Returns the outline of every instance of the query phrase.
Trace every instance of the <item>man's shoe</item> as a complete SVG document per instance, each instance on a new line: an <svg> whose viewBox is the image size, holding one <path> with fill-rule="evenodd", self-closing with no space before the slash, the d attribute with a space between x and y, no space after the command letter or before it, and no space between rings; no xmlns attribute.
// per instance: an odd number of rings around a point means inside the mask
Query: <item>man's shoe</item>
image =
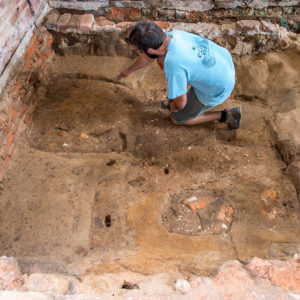
<svg viewBox="0 0 300 300"><path fill-rule="evenodd" d="M237 129L240 127L241 117L242 112L240 107L236 107L238 108L234 108L226 110L226 121L225 121L228 125L229 129Z"/></svg>

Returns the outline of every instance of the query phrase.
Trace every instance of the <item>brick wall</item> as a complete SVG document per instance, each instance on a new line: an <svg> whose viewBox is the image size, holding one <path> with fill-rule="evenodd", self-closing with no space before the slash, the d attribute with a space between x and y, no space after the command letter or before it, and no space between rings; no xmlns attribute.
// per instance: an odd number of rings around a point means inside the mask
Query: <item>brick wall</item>
<svg viewBox="0 0 300 300"><path fill-rule="evenodd" d="M66 0L49 0L49 5L53 8L63 9L65 10L70 9L84 12L88 11L93 13L96 16L104 16L109 20L116 22L129 21L135 21L146 18L159 21L180 22L217 22L227 20L242 20L247 19L272 21L270 22L280 24L290 31L300 32L300 7L299 0L250 0L246 1L242 0L150 0Z"/></svg>
<svg viewBox="0 0 300 300"><path fill-rule="evenodd" d="M0 26L0 93L8 78L11 70L18 58L20 58L23 53L26 46L30 39L37 22L46 14L45 10L47 2L46 0L0 0L0 17L1 21Z"/></svg>
<svg viewBox="0 0 300 300"><path fill-rule="evenodd" d="M25 49L25 53L14 67L10 79L7 84L1 95L0 110L0 182L2 181L12 155L16 139L25 131L31 121L31 117L35 107L34 97L34 93L41 79L45 77L47 71L47 67L53 54L51 46L53 42L52 35L43 27L35 30L29 43Z"/></svg>
<svg viewBox="0 0 300 300"><path fill-rule="evenodd" d="M30 121L35 105L33 101L33 95L38 82L44 77L50 59L52 55L51 45L53 41L50 33L44 27L37 27L42 21L48 10L48 6L46 0L4 0L0 2L0 15L1 19L0 30L0 130L0 183L2 180L10 160L13 153L14 146L19 135L24 132Z"/></svg>

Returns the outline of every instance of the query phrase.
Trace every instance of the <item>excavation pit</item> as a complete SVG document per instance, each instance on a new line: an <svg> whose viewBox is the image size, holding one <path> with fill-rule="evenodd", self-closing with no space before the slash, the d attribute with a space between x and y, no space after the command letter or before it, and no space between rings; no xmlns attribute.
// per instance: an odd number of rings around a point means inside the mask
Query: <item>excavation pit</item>
<svg viewBox="0 0 300 300"><path fill-rule="evenodd" d="M290 125L280 122L281 113L292 115L300 110L296 99L299 95L299 54L295 49L283 52L272 52L264 55L236 58L237 84L233 96L218 108L241 106L243 110L242 127L236 131L229 131L225 125L217 123L191 127L177 126L171 123L168 113L160 108L160 101L165 98L166 88L164 75L156 64L118 82L113 81L121 70L133 61L128 57L57 55L51 65L48 83L39 86L35 94L36 108L29 131L20 140L5 180L0 203L0 217L4 224L0 229L0 248L2 254L17 257L24 272L57 272L80 275L86 272L108 273L126 270L146 274L176 271L187 276L213 274L224 261L235 259L245 262L254 256L272 259L290 259L300 248L300 217L296 178L286 172L289 162L285 161L277 147L286 140L281 136ZM193 209L191 202L198 202L197 206ZM276 132L278 123L282 127ZM194 201L186 203L193 196ZM289 143L294 141L290 136Z"/></svg>

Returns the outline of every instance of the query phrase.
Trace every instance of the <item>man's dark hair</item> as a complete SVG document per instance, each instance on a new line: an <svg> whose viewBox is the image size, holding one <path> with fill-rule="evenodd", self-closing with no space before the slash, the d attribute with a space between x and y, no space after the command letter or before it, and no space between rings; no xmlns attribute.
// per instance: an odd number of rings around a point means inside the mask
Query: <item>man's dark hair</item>
<svg viewBox="0 0 300 300"><path fill-rule="evenodd" d="M160 47L163 43L166 37L166 35L159 26L154 23L154 22L146 20L142 20L144 21L139 21L133 28L130 34L129 38L129 42L141 50L142 50L149 56L153 58L157 57L157 55L152 55L147 53L147 50L150 48L156 49Z"/></svg>

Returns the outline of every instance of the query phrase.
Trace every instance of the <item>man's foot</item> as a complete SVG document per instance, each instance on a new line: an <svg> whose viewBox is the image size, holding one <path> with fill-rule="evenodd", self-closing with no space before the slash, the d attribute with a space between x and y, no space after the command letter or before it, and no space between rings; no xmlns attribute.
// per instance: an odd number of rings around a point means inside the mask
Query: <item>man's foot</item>
<svg viewBox="0 0 300 300"><path fill-rule="evenodd" d="M225 121L228 125L229 129L237 129L240 127L241 117L241 108L239 107L235 108L234 108L226 110L225 109L226 113L226 121Z"/></svg>

